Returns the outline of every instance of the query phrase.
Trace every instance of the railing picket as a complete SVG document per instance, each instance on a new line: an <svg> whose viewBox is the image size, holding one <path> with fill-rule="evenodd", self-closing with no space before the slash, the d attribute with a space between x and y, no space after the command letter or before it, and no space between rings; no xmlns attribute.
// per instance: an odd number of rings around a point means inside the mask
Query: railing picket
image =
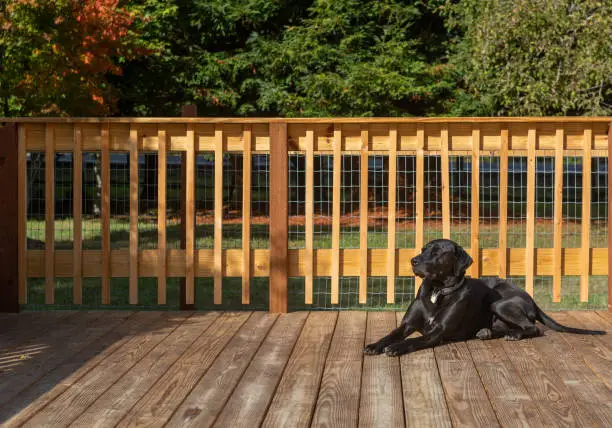
<svg viewBox="0 0 612 428"><path fill-rule="evenodd" d="M479 238L480 206L480 154L481 136L479 124L474 124L472 132L472 178L471 187L472 191L471 198L471 254L473 261L471 268L471 277L480 277L480 261Z"/></svg>
<svg viewBox="0 0 612 428"><path fill-rule="evenodd" d="M499 185L499 250L498 255L499 263L499 276L502 278L507 278L507 256L508 252L507 237L508 199L508 162L509 134L508 125L504 124L501 129L500 148Z"/></svg>
<svg viewBox="0 0 612 428"><path fill-rule="evenodd" d="M553 302L561 302L562 265L562 232L563 216L562 209L563 187L563 160L564 138L564 130L562 126L556 129L555 150L555 180L554 203L554 245L553 268Z"/></svg>
<svg viewBox="0 0 612 428"><path fill-rule="evenodd" d="M368 187L368 153L369 135L367 127L362 127L361 132L360 170L360 226L359 230L360 240L360 266L359 289L359 303L364 305L367 301L368 269Z"/></svg>
<svg viewBox="0 0 612 428"><path fill-rule="evenodd" d="M389 185L388 190L389 194L388 201L388 240L387 263L387 303L391 304L395 303L395 276L396 262L395 258L396 248L396 204L397 182L397 140L398 136L397 129L397 125L391 124L389 132Z"/></svg>
<svg viewBox="0 0 612 428"><path fill-rule="evenodd" d="M416 225L415 236L415 249L417 253L420 251L424 244L424 182L425 178L424 163L424 154L425 132L423 124L417 124L417 143L416 166L416 182L415 221ZM415 282L414 291L416 296L423 280L419 277L415 277Z"/></svg>
<svg viewBox="0 0 612 428"><path fill-rule="evenodd" d="M582 223L581 236L581 266L580 289L580 302L588 302L589 298L589 289L590 257L590 233L591 211L591 163L592 129L589 127L584 130L584 147L583 151L582 184L582 214L581 219Z"/></svg>
<svg viewBox="0 0 612 428"><path fill-rule="evenodd" d="M306 269L305 276L305 304L312 304L313 300L314 264L313 235L314 199L314 150L315 134L313 129L306 130L306 174L305 209L305 253L306 257L305 264Z"/></svg>
<svg viewBox="0 0 612 428"><path fill-rule="evenodd" d="M251 256L250 240L251 230L251 191L252 187L251 183L252 157L251 153L252 149L252 130L251 125L247 124L244 128L243 133L243 163L242 216L242 255L243 259L242 272L242 304L250 304Z"/></svg>
<svg viewBox="0 0 612 428"><path fill-rule="evenodd" d="M195 130L193 124L187 124L187 143L185 172L186 180L185 217L185 305L195 305L195 241L194 237L195 231L195 198L196 158L195 150L196 142ZM220 267L215 259L215 269Z"/></svg>
<svg viewBox="0 0 612 428"><path fill-rule="evenodd" d="M441 131L441 173L442 195L442 210L443 232L443 238L450 239L451 231L450 222L451 218L450 207L450 186L449 163L449 142L448 123L443 123Z"/></svg>
<svg viewBox="0 0 612 428"><path fill-rule="evenodd" d="M73 301L76 306L82 304L82 171L82 126L77 124L74 127L73 173L73 247L72 251L73 255Z"/></svg>
<svg viewBox="0 0 612 428"><path fill-rule="evenodd" d="M340 264L340 220L341 198L342 138L341 125L334 125L333 148L333 171L332 214L332 264L331 287L331 304L338 304L339 300ZM361 290L360 292L360 302L361 300Z"/></svg>
<svg viewBox="0 0 612 428"><path fill-rule="evenodd" d="M165 128L160 127L158 130L158 190L158 252L158 285L157 292L159 305L165 305L167 298L167 204L166 200L167 178L167 133Z"/></svg>
<svg viewBox="0 0 612 428"><path fill-rule="evenodd" d="M537 139L535 126L528 129L528 160L527 183L527 190L526 241L525 284L526 290L532 297L534 293L535 253L535 188L536 182L535 178L536 146Z"/></svg>
<svg viewBox="0 0 612 428"><path fill-rule="evenodd" d="M110 231L110 124L108 123L102 125L101 135L102 139L101 161L101 236L102 260L102 284L101 303L104 305L110 304L110 285L112 273Z"/></svg>
<svg viewBox="0 0 612 428"><path fill-rule="evenodd" d="M45 304L54 304L54 285L55 273L54 269L55 261L54 238L55 208L55 145L55 124L46 124L45 129L45 206L46 210L45 223Z"/></svg>
<svg viewBox="0 0 612 428"><path fill-rule="evenodd" d="M138 138L139 140L138 129L133 125L131 125L129 138L130 190L130 199L129 208L130 216L129 249L129 303L132 305L138 304L138 282L139 278L138 259L138 240L139 200L138 195L139 187Z"/></svg>

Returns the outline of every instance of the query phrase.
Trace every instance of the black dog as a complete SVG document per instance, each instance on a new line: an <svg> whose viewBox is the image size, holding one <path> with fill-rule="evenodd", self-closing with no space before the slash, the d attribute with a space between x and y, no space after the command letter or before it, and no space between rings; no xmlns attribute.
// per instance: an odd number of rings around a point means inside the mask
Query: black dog
<svg viewBox="0 0 612 428"><path fill-rule="evenodd" d="M377 342L366 346L363 353L370 355L376 355L384 352L390 356L396 356L437 345L444 342L468 340L477 337L483 340L504 336L508 340L517 340L540 335L534 322L539 321L556 331L583 334L605 334L605 332L572 328L560 325L544 313L526 292L503 279L495 278L485 280L466 278L465 271L472 263L472 259L463 248L449 240L441 239L432 241L422 250L421 254L411 260L413 272L424 280L416 298L409 307L399 327ZM414 338L406 338L417 330L423 336Z"/></svg>

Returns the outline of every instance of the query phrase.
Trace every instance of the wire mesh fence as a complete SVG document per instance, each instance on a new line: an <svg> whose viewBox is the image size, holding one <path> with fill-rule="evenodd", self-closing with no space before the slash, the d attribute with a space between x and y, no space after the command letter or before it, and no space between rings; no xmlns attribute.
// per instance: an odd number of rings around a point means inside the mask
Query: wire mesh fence
<svg viewBox="0 0 612 428"><path fill-rule="evenodd" d="M416 213L416 157L409 155L400 155L397 157L396 202L396 248L414 248L416 236L416 227L415 223Z"/></svg>

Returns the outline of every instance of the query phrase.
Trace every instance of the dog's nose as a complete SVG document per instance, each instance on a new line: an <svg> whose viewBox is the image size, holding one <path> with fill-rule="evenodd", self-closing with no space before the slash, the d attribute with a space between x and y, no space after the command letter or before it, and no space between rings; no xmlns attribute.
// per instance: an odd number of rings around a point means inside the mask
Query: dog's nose
<svg viewBox="0 0 612 428"><path fill-rule="evenodd" d="M411 263L413 267L414 266L418 264L419 260L418 261L417 257L415 257L411 259Z"/></svg>

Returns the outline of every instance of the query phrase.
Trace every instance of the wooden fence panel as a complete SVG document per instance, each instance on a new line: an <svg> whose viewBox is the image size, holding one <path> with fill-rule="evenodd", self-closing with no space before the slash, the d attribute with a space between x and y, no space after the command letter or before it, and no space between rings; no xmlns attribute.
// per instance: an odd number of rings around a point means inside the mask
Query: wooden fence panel
<svg viewBox="0 0 612 428"><path fill-rule="evenodd" d="M18 125L18 202L19 264L18 299L21 304L27 303L27 278L44 278L45 303L54 303L55 278L73 278L73 302L78 305L83 301L83 277L102 277L102 304L110 304L111 278L129 277L129 304L139 303L138 282L143 273L155 272L158 279L157 303L166 304L167 278L185 277L185 303L195 304L195 277L214 277L214 304L222 304L223 277L242 276L242 304L251 304L251 277L270 277L270 310L277 312L287 311L287 276L305 276L304 303L312 304L314 277L331 276L331 305L339 304L341 277L359 276L359 305L368 304L368 280L370 276L386 277L386 303L392 304L397 300L396 277L414 276L409 261L424 244L424 227L432 227L424 220L434 215L425 211L425 156L441 156L442 236L451 238L450 156L471 156L472 177L470 250L474 263L469 273L474 276L526 276L526 290L533 295L535 276L553 276L553 303L562 300L561 275L580 275L580 301L589 301L589 275L608 275L608 248L591 248L591 179L602 171L591 170L591 157L607 156L612 133L608 118L523 119L483 120L336 119L306 120L216 120L183 118L168 120L27 119ZM139 249L138 157L140 150L159 152L157 169L158 248ZM226 152L243 152L242 189L242 248L223 250L223 157ZM567 150L582 153L582 211L581 244L579 248L562 248L563 201L563 161ZM387 248L368 248L368 208L369 156L389 156ZM196 171L196 151L214 151L214 248L196 250L195 203ZM251 249L252 154L270 150L270 249ZM83 184L84 151L101 151L101 250L83 250ZM129 151L129 249L111 249L111 151ZM55 153L73 152L73 250L55 249ZM177 151L185 153L185 181L180 185L185 194L185 244L183 249L167 249L167 151ZM342 212L342 155L360 155L360 229L359 248L340 248ZM305 151L305 249L288 249L288 149ZM27 152L45 152L45 247L28 249ZM499 248L488 248L483 244L480 227L480 170L486 166L479 156L499 156ZM314 249L315 153L333 156L331 249ZM415 157L414 207L415 248L396 248L397 194L398 185L397 152ZM508 246L509 226L509 186L508 156L527 156L527 212L525 249ZM536 191L539 156L555 156L554 217L553 248L536 248L537 214ZM415 294L422 282L415 278ZM288 122L293 124L289 135Z"/></svg>

